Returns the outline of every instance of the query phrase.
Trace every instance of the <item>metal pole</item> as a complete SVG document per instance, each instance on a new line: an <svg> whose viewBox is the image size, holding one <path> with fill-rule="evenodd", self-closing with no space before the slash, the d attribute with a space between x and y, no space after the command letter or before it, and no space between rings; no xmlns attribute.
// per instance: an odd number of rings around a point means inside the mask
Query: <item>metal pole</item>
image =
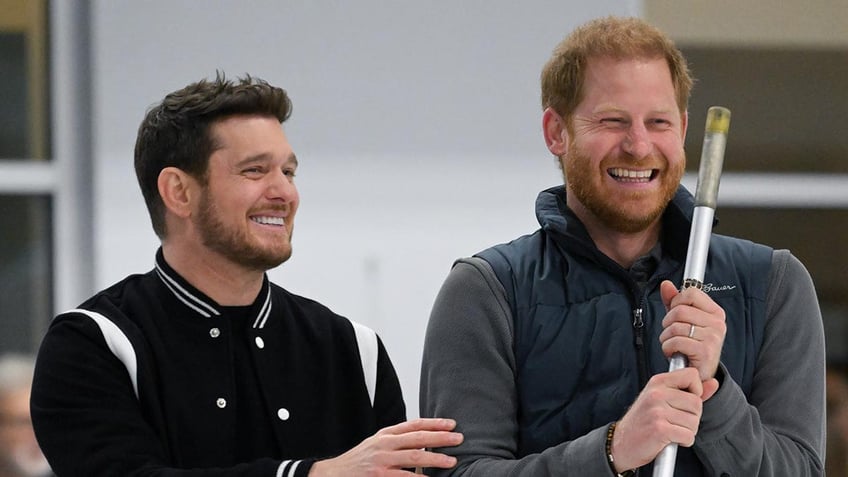
<svg viewBox="0 0 848 477"><path fill-rule="evenodd" d="M712 106L708 111L697 186L695 196L695 206L687 253L682 289L693 287L702 288L717 197L720 178L722 170L726 142L730 121L730 111L724 107ZM653 477L673 477L678 444L670 443L658 455L654 464ZM688 365L687 357L680 353L675 353L670 360L669 372L684 368Z"/></svg>

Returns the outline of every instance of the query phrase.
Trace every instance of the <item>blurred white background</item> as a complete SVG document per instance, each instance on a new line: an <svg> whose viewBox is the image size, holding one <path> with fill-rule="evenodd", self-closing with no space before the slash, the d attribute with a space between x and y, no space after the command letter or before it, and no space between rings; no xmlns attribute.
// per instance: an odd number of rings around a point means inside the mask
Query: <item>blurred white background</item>
<svg viewBox="0 0 848 477"><path fill-rule="evenodd" d="M605 14L640 15L638 0L492 2L488 1L317 1L313 2L156 0L143 2L102 0L91 3L93 111L95 288L101 289L129 274L151 270L158 241L153 233L131 165L136 130L145 110L167 93L220 70L232 77L250 73L288 90L295 110L285 129L300 162L297 180L302 202L296 221L293 259L270 273L272 280L291 291L317 300L343 315L374 328L384 341L400 376L410 417L418 416L418 379L423 338L431 304L454 259L536 230L533 203L539 190L561 182L560 172L545 147L540 130L539 73L554 46L577 24Z"/></svg>

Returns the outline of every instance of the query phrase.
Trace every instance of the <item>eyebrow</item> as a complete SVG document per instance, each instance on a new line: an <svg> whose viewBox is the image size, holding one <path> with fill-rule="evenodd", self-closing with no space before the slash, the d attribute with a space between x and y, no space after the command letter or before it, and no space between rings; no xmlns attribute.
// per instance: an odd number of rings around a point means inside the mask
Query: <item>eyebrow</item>
<svg viewBox="0 0 848 477"><path fill-rule="evenodd" d="M249 164L266 161L271 159L270 155L266 153L262 153L256 155L250 156L239 161L234 165L237 167L242 167ZM284 162L287 164L292 164L296 167L299 163L295 154L291 153Z"/></svg>
<svg viewBox="0 0 848 477"><path fill-rule="evenodd" d="M601 104L591 111L593 115L602 114L616 113L625 114L629 114L627 110L623 108L610 104ZM673 109L656 109L649 112L649 114L654 115L658 115L676 114L677 111Z"/></svg>
<svg viewBox="0 0 848 477"><path fill-rule="evenodd" d="M616 113L624 113L625 111L621 108L608 103L604 103L596 106L591 112L593 114Z"/></svg>

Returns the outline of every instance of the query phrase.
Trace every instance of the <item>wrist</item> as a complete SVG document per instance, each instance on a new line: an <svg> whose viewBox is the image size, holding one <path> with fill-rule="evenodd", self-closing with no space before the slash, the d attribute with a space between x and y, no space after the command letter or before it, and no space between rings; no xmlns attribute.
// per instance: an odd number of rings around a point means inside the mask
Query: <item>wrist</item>
<svg viewBox="0 0 848 477"><path fill-rule="evenodd" d="M615 477L631 477L635 476L635 472L632 470L627 470L620 472L616 469L616 467L613 455L612 448L615 430L617 425L617 421L613 421L609 426L607 430L605 449L606 458L610 469Z"/></svg>
<svg viewBox="0 0 848 477"><path fill-rule="evenodd" d="M320 460L313 458L309 459L304 459L294 475L298 477L324 477L328 475L326 465L326 460ZM280 474L284 476L288 474Z"/></svg>

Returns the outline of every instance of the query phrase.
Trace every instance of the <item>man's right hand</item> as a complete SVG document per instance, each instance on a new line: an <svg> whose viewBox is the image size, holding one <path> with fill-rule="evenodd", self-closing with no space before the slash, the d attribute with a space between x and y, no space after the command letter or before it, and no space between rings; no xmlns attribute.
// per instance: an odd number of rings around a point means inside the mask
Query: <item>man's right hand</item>
<svg viewBox="0 0 848 477"><path fill-rule="evenodd" d="M316 462L309 471L309 477L358 476L366 476L377 475L394 476L415 475L411 472L402 469L431 467L442 468L452 468L456 463L457 458L434 452L425 449L455 446L463 441L462 433L452 432L456 425L453 419L423 418L405 422L382 429L347 452L337 457Z"/></svg>
<svg viewBox="0 0 848 477"><path fill-rule="evenodd" d="M654 460L665 446L673 442L685 447L693 445L698 430L703 409L703 402L714 394L719 386L715 378L702 382L697 369L688 367L676 371L658 374L651 378L634 403L616 426L611 449L617 471L621 472L637 468Z"/></svg>

